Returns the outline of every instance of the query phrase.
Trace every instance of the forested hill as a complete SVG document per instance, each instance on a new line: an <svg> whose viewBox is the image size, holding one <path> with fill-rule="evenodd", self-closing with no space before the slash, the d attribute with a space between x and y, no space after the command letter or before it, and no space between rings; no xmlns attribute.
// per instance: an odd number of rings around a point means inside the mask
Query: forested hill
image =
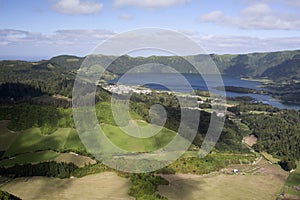
<svg viewBox="0 0 300 200"><path fill-rule="evenodd" d="M294 51L286 51L263 53L255 53L235 55L231 54L221 55L212 54L210 55L214 62L215 62L221 73L242 76L257 78L266 77L275 81L282 81L295 79L300 80L300 50L296 50ZM26 80L44 80L56 77L68 79L74 79L77 70L81 65L85 57L80 57L65 55L54 57L49 60L44 60L36 62L31 62L11 60L6 60L0 61L0 83L9 82L23 82ZM122 74L133 68L133 67L149 63L157 63L173 67L178 71L182 73L196 73L195 69L187 62L183 58L174 56L162 56L138 57L122 56L118 58L114 56L93 55L94 61L98 59L100 60L113 61L108 70L109 71L114 74ZM198 64L197 65L205 66L209 67L208 56L202 55L187 56ZM163 66L161 71L164 71Z"/></svg>

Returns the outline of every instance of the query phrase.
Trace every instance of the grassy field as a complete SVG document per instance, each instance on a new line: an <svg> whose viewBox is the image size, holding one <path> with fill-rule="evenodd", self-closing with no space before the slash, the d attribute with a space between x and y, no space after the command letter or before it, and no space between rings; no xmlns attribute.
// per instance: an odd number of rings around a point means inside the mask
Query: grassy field
<svg viewBox="0 0 300 200"><path fill-rule="evenodd" d="M9 122L8 120L3 120L1 121L0 122L0 151L6 151L18 135L20 133L16 132L12 132L7 129L7 124L8 126Z"/></svg>
<svg viewBox="0 0 300 200"><path fill-rule="evenodd" d="M129 187L130 183L128 179L122 178L111 172L99 173L101 174L89 175L81 178L65 179L52 178L42 177L20 178L15 179L1 187L0 189L11 193L25 200L28 199L62 199L66 200L70 199L74 200L89 199L118 199L122 200L129 199L134 199L127 194Z"/></svg>
<svg viewBox="0 0 300 200"><path fill-rule="evenodd" d="M13 156L20 153L34 152L40 150L48 150L50 149L55 150L62 149L64 146L69 134L71 130L70 128L61 128L57 130L57 131L50 135L42 135L40 129L38 128L31 128L21 132L19 135L10 146L3 156Z"/></svg>
<svg viewBox="0 0 300 200"><path fill-rule="evenodd" d="M147 138L137 138L129 135L125 133L118 127L110 125L102 125L101 127L104 132L109 139L116 145L121 148L131 152L145 152L158 150L160 148L166 146L169 142L173 140L177 133L168 129L164 128L158 133L155 136ZM186 140L182 139L182 143L188 142ZM180 145L182 144L177 144Z"/></svg>
<svg viewBox="0 0 300 200"><path fill-rule="evenodd" d="M110 102L100 102L102 103L97 103L95 106L96 109L96 113L99 123L103 123L107 124L116 125L114 117L112 113L111 104ZM143 118L136 113L132 111L130 111L130 117L133 119L137 120L141 120ZM121 117L127 118L125 116L125 115ZM115 117L119 117L121 116L117 116Z"/></svg>
<svg viewBox="0 0 300 200"><path fill-rule="evenodd" d="M269 154L266 152L262 152L261 154L269 161L273 163L274 164L278 163L278 161L281 161L279 159L275 158L270 154Z"/></svg>
<svg viewBox="0 0 300 200"><path fill-rule="evenodd" d="M296 190L295 188L297 187L300 188L300 161L297 162L297 167L295 171L294 172L290 174L285 184L286 188L285 189L285 194L298 196L300 200L300 190Z"/></svg>
<svg viewBox="0 0 300 200"><path fill-rule="evenodd" d="M272 200L276 199L278 192L286 180L287 173L273 165L265 161L255 165L237 165L232 167L234 168L239 167L241 171L243 167L252 167L258 170L253 174L231 174L231 175L220 173L215 173L207 175L175 174L177 175L163 175L163 177L169 181L171 185L165 186L159 186L159 193L173 200L182 199L197 200L201 199L206 200L230 200L234 199L253 200Z"/></svg>
<svg viewBox="0 0 300 200"><path fill-rule="evenodd" d="M27 153L20 155L15 156L17 157L12 157L12 159L7 159L0 161L0 166L8 167L12 166L16 164L22 164L39 162L44 161L48 161L54 159L58 156L59 156L59 153L51 151L44 151L40 152Z"/></svg>
<svg viewBox="0 0 300 200"><path fill-rule="evenodd" d="M80 152L85 151L86 148L85 147L82 143L79 137L77 132L75 131L77 130L71 129L71 131L70 131L68 136L65 142L63 149L68 150L73 150L73 151L75 150Z"/></svg>

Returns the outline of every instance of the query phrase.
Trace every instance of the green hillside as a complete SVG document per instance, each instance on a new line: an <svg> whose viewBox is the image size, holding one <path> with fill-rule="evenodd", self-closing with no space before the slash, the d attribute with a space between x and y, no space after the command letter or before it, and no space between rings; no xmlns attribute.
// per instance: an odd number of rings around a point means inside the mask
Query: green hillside
<svg viewBox="0 0 300 200"><path fill-rule="evenodd" d="M173 56L132 57L125 55L120 57L100 55L93 55L89 56L89 59L83 60L86 58L67 55L62 55L60 56L54 57L49 60L44 60L35 62L31 62L12 60L6 60L0 61L0 83L9 82L25 82L33 79L37 82L39 80L64 81L74 79L77 70L81 65L86 66L91 66L94 64L104 64L111 63L108 68L106 78L111 78L115 76L112 74L122 74L133 68L144 64L153 63L169 66L182 73L196 73L195 69L183 57ZM205 67L210 67L209 57L215 62L221 73L225 73L239 76L260 77L267 77L273 80L280 80L283 71L288 72L285 76L285 78L299 78L299 62L300 50L293 51L285 51L261 53L254 53L234 55L232 54L219 55L215 54L207 55L193 55L185 57L200 66ZM57 76L61 78L60 80L56 80ZM164 71L163 66L160 71Z"/></svg>

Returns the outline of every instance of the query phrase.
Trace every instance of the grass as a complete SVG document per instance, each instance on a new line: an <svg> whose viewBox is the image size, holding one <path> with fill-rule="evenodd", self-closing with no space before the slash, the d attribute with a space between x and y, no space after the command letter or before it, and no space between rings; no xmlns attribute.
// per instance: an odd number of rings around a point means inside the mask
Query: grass
<svg viewBox="0 0 300 200"><path fill-rule="evenodd" d="M258 200L262 199L267 200L274 200L278 188L279 180L272 180L271 177L267 177L258 175L251 175L247 176L241 175L227 175L219 174L215 176L183 176L173 177L177 175L168 175L174 178L173 179L177 178L175 182L169 181L171 182L169 186L159 186L159 193L169 199L176 200L183 199L196 200L200 199L207 200L230 200L234 199L253 200Z"/></svg>
<svg viewBox="0 0 300 200"><path fill-rule="evenodd" d="M245 124L240 121L242 120L234 120L235 123L242 132L242 134L243 136L250 135L252 132L249 127Z"/></svg>
<svg viewBox="0 0 300 200"><path fill-rule="evenodd" d="M299 187L300 183L300 161L297 161L297 167L293 173L291 173L286 182L287 185L290 186L298 185Z"/></svg>
<svg viewBox="0 0 300 200"><path fill-rule="evenodd" d="M32 152L43 150L58 150L63 149L63 148L71 130L71 128L60 128L52 134L50 135L42 135L40 129L38 128L31 128L21 132L19 135L10 146L3 156L3 157L12 156L23 153Z"/></svg>
<svg viewBox="0 0 300 200"><path fill-rule="evenodd" d="M281 160L276 158L275 158L270 154L269 154L266 152L262 152L261 154L269 161L274 164L279 163L277 162Z"/></svg>
<svg viewBox="0 0 300 200"><path fill-rule="evenodd" d="M45 199L43 200L52 199L76 200L87 199L123 199L121 200L134 199L127 194L129 189L130 182L128 179L122 178L111 172L106 172L104 173L89 175L81 178L65 179L43 177L21 178L17 178L6 184L0 187L1 190L4 190L21 198L22 199Z"/></svg>
<svg viewBox="0 0 300 200"><path fill-rule="evenodd" d="M12 132L7 129L7 124L8 126L9 122L8 120L4 120L0 121L0 151L6 151L18 135L18 132Z"/></svg>
<svg viewBox="0 0 300 200"><path fill-rule="evenodd" d="M300 197L300 193L299 189L298 191L293 188L295 186L300 187L300 161L297 161L297 166L296 170L292 173L291 172L285 184L285 186L287 186L288 187L286 191L284 191L288 194L295 195Z"/></svg>
<svg viewBox="0 0 300 200"><path fill-rule="evenodd" d="M7 159L0 161L0 166L4 167L8 167L12 166L16 164L22 164L39 162L44 161L48 161L53 159L60 155L59 154L59 153L51 151L45 151L41 152L27 153L25 154L19 155L12 159Z"/></svg>
<svg viewBox="0 0 300 200"><path fill-rule="evenodd" d="M155 136L147 138L137 138L129 135L125 133L118 127L106 124L101 126L102 129L106 135L114 144L123 149L132 152L145 152L154 151L165 146L171 141L173 140L177 133L168 129L164 128L162 128L160 132L155 135ZM183 142L187 142L183 139L182 138Z"/></svg>
<svg viewBox="0 0 300 200"><path fill-rule="evenodd" d="M77 166L80 167L84 167L85 165L94 164L96 163L96 161L86 156L72 154L70 153L62 153L53 160L57 162L73 163Z"/></svg>
<svg viewBox="0 0 300 200"><path fill-rule="evenodd" d="M285 192L287 194L296 196L300 197L300 191L298 190L296 190L290 187L289 186Z"/></svg>
<svg viewBox="0 0 300 200"><path fill-rule="evenodd" d="M225 167L230 164L247 164L252 163L255 159L255 155L251 154L230 154L216 153L210 154L203 158L198 158L198 156L192 157L198 152L192 153L194 152L190 152L186 153L180 158L166 167L166 171L172 171L178 173L188 173L201 175L202 174L207 174L212 172L217 171Z"/></svg>
<svg viewBox="0 0 300 200"><path fill-rule="evenodd" d="M207 200L229 200L233 199L254 200L258 200L262 199L267 200L272 200L276 199L277 192L285 182L286 172L265 161L255 165L234 165L234 168L240 169L244 167L253 167L257 168L258 172L254 174L234 174L228 175L221 172L205 175L180 174L170 175L164 175L162 176L170 182L170 186L159 186L159 194L163 195L172 200L183 199L196 200L200 199Z"/></svg>
<svg viewBox="0 0 300 200"><path fill-rule="evenodd" d="M96 114L99 122L100 124L103 123L107 124L116 125L116 123L114 117L112 113L111 104L110 102L100 102L102 103L97 103L95 106L96 110ZM136 113L132 111L130 111L130 117L135 120L140 120L143 118ZM124 116L115 116L117 117L126 119L126 118L125 114ZM120 107L124 106L125 105L120 105Z"/></svg>
<svg viewBox="0 0 300 200"><path fill-rule="evenodd" d="M70 150L78 152L85 152L86 150L85 146L82 143L80 139L76 130L72 129L70 130L72 131L70 131L65 143L63 149L68 150Z"/></svg>

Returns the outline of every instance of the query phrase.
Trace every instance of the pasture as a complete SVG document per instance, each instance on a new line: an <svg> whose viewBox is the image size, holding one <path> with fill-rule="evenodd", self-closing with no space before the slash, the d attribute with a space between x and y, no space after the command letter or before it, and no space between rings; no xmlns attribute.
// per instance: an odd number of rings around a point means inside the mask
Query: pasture
<svg viewBox="0 0 300 200"><path fill-rule="evenodd" d="M75 148L75 150L81 150L85 147L81 143L79 138L77 134L73 129L69 128L60 128L56 131L50 135L45 135L41 134L40 128L31 128L20 132L18 136L10 146L3 156L5 157L14 156L14 155L45 150L71 150Z"/></svg>
<svg viewBox="0 0 300 200"><path fill-rule="evenodd" d="M119 199L121 200L134 199L127 194L129 189L130 183L129 179L122 178L111 172L106 172L104 173L90 175L80 178L63 179L55 178L41 177L21 178L17 178L6 184L0 187L0 189L6 191L19 197L25 200L28 199L45 199L43 200L52 199L77 200L86 199L108 199L106 200Z"/></svg>
<svg viewBox="0 0 300 200"><path fill-rule="evenodd" d="M18 135L20 133L16 132L9 131L7 127L10 121L8 120L1 120L0 123L0 151L6 151Z"/></svg>
<svg viewBox="0 0 300 200"><path fill-rule="evenodd" d="M168 129L164 128L163 128L155 135L151 137L145 138L139 138L131 136L125 133L118 127L106 124L102 124L101 127L103 131L110 141L119 147L125 150L132 152L145 152L154 151L159 149L165 146L170 142L174 139L173 138L177 135L177 133ZM179 146L188 142L183 138L178 139L178 143L177 147L181 147Z"/></svg>
<svg viewBox="0 0 300 200"><path fill-rule="evenodd" d="M249 170L253 173L225 174L220 172L206 175L177 174L175 175L163 175L163 177L169 181L171 185L163 186L159 186L159 193L173 200L182 199L197 200L201 199L208 200L229 200L233 199L254 200L258 200L262 199L267 200L275 200L279 192L287 177L287 173L276 166L271 164L264 160L258 163L260 164L252 165L238 165L232 166L232 169L238 167L242 172L244 167L256 169L257 170Z"/></svg>
<svg viewBox="0 0 300 200"><path fill-rule="evenodd" d="M58 155L59 157L59 153L52 151L43 151L41 152L35 152L27 153L19 155L12 157L9 159L7 159L0 161L0 167L8 167L12 166L16 164L21 164L34 163L44 161L49 161L56 158Z"/></svg>

